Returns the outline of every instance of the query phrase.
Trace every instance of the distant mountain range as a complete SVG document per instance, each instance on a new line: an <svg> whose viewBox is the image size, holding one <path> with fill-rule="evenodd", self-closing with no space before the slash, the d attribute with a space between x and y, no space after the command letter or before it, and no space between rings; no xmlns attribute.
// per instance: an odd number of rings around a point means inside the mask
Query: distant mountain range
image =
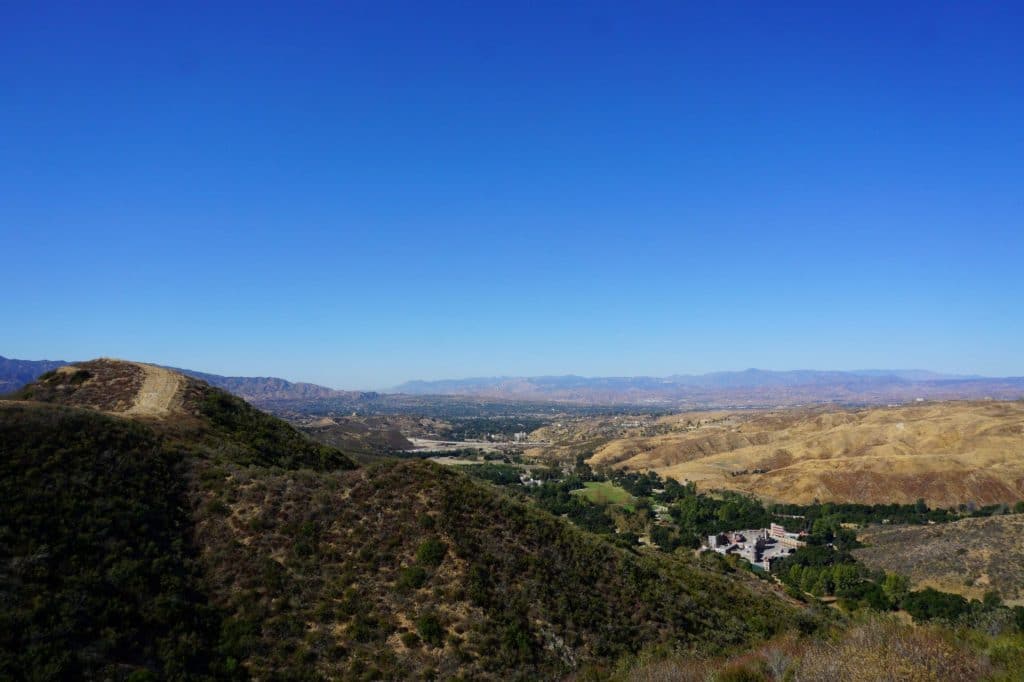
<svg viewBox="0 0 1024 682"><path fill-rule="evenodd" d="M874 404L922 399L1018 399L1024 397L1024 377L999 378L937 373L919 369L835 371L805 370L777 371L750 369L740 371L661 377L584 377L580 376L490 377L432 381L409 381L387 392L413 398L411 409L434 397L442 401L455 397L483 400L568 403L580 405L639 405L672 408L760 407L830 402L854 404ZM343 410L378 411L402 399L371 392L343 391L309 383L293 382L273 377L231 377L169 367L280 413L292 403ZM36 361L8 359L0 356L0 394L14 391L48 371L70 363L50 360Z"/></svg>
<svg viewBox="0 0 1024 682"><path fill-rule="evenodd" d="M246 377L224 376L177 368L169 368L195 378L205 381L213 386L220 388L252 402L258 402L270 400L290 400L326 398L342 398L355 399L372 394L356 391L342 391L315 384L303 382L291 382L277 377Z"/></svg>
<svg viewBox="0 0 1024 682"><path fill-rule="evenodd" d="M944 374L921 370L876 370L832 371L808 370L774 371L750 368L742 371L725 371L696 375L673 375L666 377L587 377L571 375L528 377L483 377L449 380L407 382L395 387L393 392L415 394L453 394L495 389L506 390L510 387L527 384L542 390L561 390L607 388L622 390L663 390L667 387L676 386L711 388L745 388L823 385L869 380L921 382L926 381L976 379L984 377Z"/></svg>
<svg viewBox="0 0 1024 682"><path fill-rule="evenodd" d="M599 377L561 376L472 378L459 380L413 381L396 386L393 392L414 395L459 395L511 400L542 400L599 404L632 404L661 403L684 406L727 406L789 404L812 402L874 403L914 399L999 398L1018 398L1024 396L1024 377L997 378L944 374L921 370L880 370L834 371L804 370L782 371L748 369L743 371L661 377Z"/></svg>
<svg viewBox="0 0 1024 682"><path fill-rule="evenodd" d="M0 395L16 390L33 381L42 374L67 364L67 362L46 360L35 361L10 359L0 356Z"/></svg>

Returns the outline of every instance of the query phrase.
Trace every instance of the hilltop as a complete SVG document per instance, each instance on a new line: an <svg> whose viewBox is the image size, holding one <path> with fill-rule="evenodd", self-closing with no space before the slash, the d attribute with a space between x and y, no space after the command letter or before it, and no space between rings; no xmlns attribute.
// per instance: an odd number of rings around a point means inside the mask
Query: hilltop
<svg viewBox="0 0 1024 682"><path fill-rule="evenodd" d="M172 367L166 367L170 371L197 379L254 403L276 400L305 400L330 398L356 400L375 395L354 391L342 391L311 383L293 382L274 377L255 377L225 376ZM73 363L65 361L36 361L11 359L0 356L0 395L17 390L37 379L42 374Z"/></svg>
<svg viewBox="0 0 1024 682"><path fill-rule="evenodd" d="M815 500L865 503L912 503L921 497L931 505L947 507L969 502L980 504L1011 502L1024 498L1024 402L983 401L930 403L888 408L796 410L753 412L684 413L661 418L648 426L609 437L603 433L606 422L596 420L559 434L541 433L537 436L557 438L553 452L590 453L590 465L655 471L659 474L697 482L700 487L745 491L770 500L809 503Z"/></svg>
<svg viewBox="0 0 1024 682"><path fill-rule="evenodd" d="M86 409L145 423L165 439L187 449L214 448L232 461L267 465L284 463L327 468L355 466L353 461L336 448L312 442L287 423L263 413L243 400L206 383L156 365L108 359L99 359L58 367L8 397L7 407L22 402Z"/></svg>
<svg viewBox="0 0 1024 682"><path fill-rule="evenodd" d="M356 469L343 452L311 442L287 424L204 382L149 364L97 359L56 369L0 405L0 596L8 606L0 614L0 677L98 677L123 680L132 675L201 679L470 677L476 679L548 679L584 669L606 669L622 657L657 648L707 655L752 644L794 626L815 627L813 619L748 573L687 557L625 549L486 484L428 462L387 462Z"/></svg>

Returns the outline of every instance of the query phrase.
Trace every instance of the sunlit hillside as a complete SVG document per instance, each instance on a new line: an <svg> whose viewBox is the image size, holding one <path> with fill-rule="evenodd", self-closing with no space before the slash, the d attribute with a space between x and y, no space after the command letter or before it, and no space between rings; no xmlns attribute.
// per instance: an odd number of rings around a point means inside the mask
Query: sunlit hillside
<svg viewBox="0 0 1024 682"><path fill-rule="evenodd" d="M653 471L682 480L691 480L706 488L721 488L749 492L768 499L806 503L814 500L871 503L912 502L923 497L931 506L949 506L971 501L980 504L1014 501L1024 496L1024 402L950 402L886 408L693 415L684 414L663 418L656 427L660 434L617 437L604 442L596 441L590 464Z"/></svg>

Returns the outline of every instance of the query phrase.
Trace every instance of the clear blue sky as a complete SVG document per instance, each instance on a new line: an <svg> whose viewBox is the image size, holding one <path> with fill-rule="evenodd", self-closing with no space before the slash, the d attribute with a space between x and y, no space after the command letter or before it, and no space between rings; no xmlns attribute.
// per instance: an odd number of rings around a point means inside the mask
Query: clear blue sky
<svg viewBox="0 0 1024 682"><path fill-rule="evenodd" d="M388 3L333 3L2 3L0 9L0 255L5 285L0 301L0 355L24 358L126 357L227 374L276 375L346 388L385 387L406 379L505 374L659 375L723 369L909 367L1000 375L1024 375L1024 8L1020 3L808 3L804 6L770 3Z"/></svg>

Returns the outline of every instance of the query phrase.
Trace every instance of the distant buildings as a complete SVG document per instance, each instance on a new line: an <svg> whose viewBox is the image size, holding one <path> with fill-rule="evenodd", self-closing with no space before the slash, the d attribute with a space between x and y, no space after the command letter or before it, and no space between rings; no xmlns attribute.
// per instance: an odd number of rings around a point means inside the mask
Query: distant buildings
<svg viewBox="0 0 1024 682"><path fill-rule="evenodd" d="M772 562L787 556L805 544L800 538L800 534L787 532L783 526L772 523L768 529L761 529L732 531L708 536L705 549L727 555L735 554L743 558L756 567L769 571Z"/></svg>
<svg viewBox="0 0 1024 682"><path fill-rule="evenodd" d="M533 479L529 472L522 472L519 476L521 484L526 487L534 487L542 485L543 481L539 479Z"/></svg>

